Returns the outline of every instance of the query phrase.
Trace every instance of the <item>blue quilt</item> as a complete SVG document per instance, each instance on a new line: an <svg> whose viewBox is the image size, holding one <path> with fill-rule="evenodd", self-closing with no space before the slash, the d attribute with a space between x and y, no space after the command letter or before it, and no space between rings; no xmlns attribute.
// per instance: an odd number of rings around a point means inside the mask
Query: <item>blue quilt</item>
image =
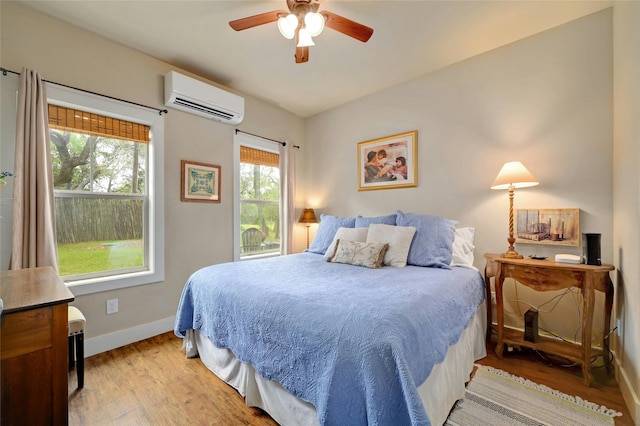
<svg viewBox="0 0 640 426"><path fill-rule="evenodd" d="M376 269L326 262L321 254L301 253L281 257L213 265L194 272L185 285L178 308L175 326L175 334L183 338L187 330L195 329L209 337L217 347L228 348L242 361L250 364L265 378L277 381L291 393L315 405L321 425L430 425L416 388L425 381L435 364L442 362L450 345L455 343L484 298L484 285L481 275L475 270L457 267L446 269L410 266L403 268L387 267Z"/></svg>

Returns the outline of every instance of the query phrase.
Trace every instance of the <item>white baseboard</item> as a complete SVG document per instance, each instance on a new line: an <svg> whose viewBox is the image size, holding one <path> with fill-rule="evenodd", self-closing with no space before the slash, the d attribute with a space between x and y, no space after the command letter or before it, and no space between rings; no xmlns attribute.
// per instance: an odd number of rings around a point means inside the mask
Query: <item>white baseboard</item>
<svg viewBox="0 0 640 426"><path fill-rule="evenodd" d="M139 341L170 331L174 329L175 316L170 317L122 330L88 339L85 340L85 357L87 357L111 350L132 343Z"/></svg>
<svg viewBox="0 0 640 426"><path fill-rule="evenodd" d="M640 420L640 399L631 383L630 379L626 371L619 363L617 355L614 353L615 376L627 407L633 420L634 424L639 424Z"/></svg>

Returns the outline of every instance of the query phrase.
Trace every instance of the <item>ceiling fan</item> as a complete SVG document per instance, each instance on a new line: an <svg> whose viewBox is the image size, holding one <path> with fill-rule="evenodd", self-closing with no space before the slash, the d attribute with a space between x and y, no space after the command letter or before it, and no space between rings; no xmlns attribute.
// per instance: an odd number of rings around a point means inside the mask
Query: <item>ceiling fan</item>
<svg viewBox="0 0 640 426"><path fill-rule="evenodd" d="M325 26L363 42L367 42L373 33L373 29L331 12L323 10L318 12L321 0L286 0L289 11L277 10L230 21L229 24L234 30L239 31L277 21L279 30L283 36L289 39L296 39L295 63L302 63L307 62L309 58L309 46L314 45L312 37L319 35Z"/></svg>

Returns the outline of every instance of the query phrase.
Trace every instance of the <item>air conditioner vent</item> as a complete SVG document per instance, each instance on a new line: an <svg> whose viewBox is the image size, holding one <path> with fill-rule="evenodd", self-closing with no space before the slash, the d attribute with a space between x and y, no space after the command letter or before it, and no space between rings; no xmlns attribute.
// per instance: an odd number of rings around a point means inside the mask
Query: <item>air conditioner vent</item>
<svg viewBox="0 0 640 426"><path fill-rule="evenodd" d="M171 71L165 77L165 105L177 109L181 110L229 124L238 124L243 120L244 114L244 98L216 87L178 73Z"/></svg>
<svg viewBox="0 0 640 426"><path fill-rule="evenodd" d="M176 98L174 102L176 105L180 105L182 106L209 114L228 120L232 119L234 115L229 113L226 113L222 111L204 106L190 101L186 99L180 98Z"/></svg>

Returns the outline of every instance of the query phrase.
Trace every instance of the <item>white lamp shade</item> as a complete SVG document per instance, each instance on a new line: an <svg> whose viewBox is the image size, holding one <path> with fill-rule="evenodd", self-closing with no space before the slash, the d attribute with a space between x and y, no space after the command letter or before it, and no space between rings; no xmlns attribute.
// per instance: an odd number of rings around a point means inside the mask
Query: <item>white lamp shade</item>
<svg viewBox="0 0 640 426"><path fill-rule="evenodd" d="M278 28L281 33L284 37L288 39L292 39L295 35L296 28L298 27L298 22L297 17L293 14L289 14L285 17L280 17L278 20Z"/></svg>
<svg viewBox="0 0 640 426"><path fill-rule="evenodd" d="M301 47L314 46L315 44L312 39L311 35L309 33L306 28L303 27L299 29L298 36L298 42L297 47Z"/></svg>
<svg viewBox="0 0 640 426"><path fill-rule="evenodd" d="M319 13L310 12L305 15L304 21L306 29L312 37L318 36L323 30L325 21L323 16Z"/></svg>
<svg viewBox="0 0 640 426"><path fill-rule="evenodd" d="M538 185L539 183L536 179L520 161L513 161L505 163L492 184L491 189L508 189L511 185L515 188L524 188Z"/></svg>

